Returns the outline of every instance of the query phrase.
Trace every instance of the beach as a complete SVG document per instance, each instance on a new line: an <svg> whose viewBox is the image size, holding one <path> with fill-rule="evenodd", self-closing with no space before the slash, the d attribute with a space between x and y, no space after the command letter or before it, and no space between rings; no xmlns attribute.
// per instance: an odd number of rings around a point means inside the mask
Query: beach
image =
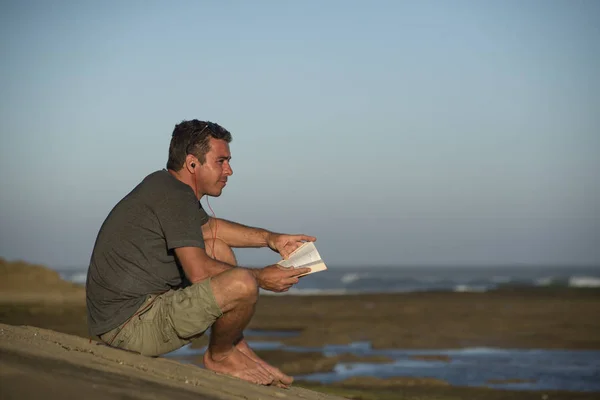
<svg viewBox="0 0 600 400"><path fill-rule="evenodd" d="M383 378L359 376L329 383L297 379L316 373L327 373L341 363L365 363L386 365L393 351L404 351L420 363L448 364L455 356L449 349L536 349L584 351L600 350L600 292L596 289L549 288L509 288L482 293L437 292L324 296L261 296L247 336L252 343L265 343L258 351L261 356L297 378L292 390L263 388L239 381L240 393L246 390L258 391L255 398L293 397L320 396L299 387L351 398L378 399L401 398L440 399L495 398L538 399L542 398L595 399L600 394L594 391L534 390L521 391L502 389L502 384L514 384L520 378L507 375L504 380L490 381L490 387L470 387L454 385L443 379L421 376L399 376ZM181 390L181 399L196 393L205 396L195 398L222 398L210 379L238 380L219 376L190 364L201 364L192 350L186 357L164 357L152 359L98 345L88 337L85 312L85 294L82 286L61 280L57 273L44 267L1 262L0 323L10 325L1 327L3 398L17 398L23 391L60 386L61 390L50 398L69 398L71 393L89 392L89 398L104 398L115 393L134 393L142 399L148 381L154 382L152 392L155 398L165 397L173 390ZM168 376L193 374L199 384L192 385ZM206 339L201 338L193 343L190 350L202 348ZM117 362L127 356L130 364L125 374L123 365ZM426 354L412 354L411 350L428 350ZM30 376L40 384L26 385ZM93 372L99 368L103 373L83 373L86 368ZM152 363L152 371L138 366ZM233 398L244 398L238 393L228 393ZM324 348L330 349L329 353L317 351ZM173 367L177 372L168 372Z"/></svg>

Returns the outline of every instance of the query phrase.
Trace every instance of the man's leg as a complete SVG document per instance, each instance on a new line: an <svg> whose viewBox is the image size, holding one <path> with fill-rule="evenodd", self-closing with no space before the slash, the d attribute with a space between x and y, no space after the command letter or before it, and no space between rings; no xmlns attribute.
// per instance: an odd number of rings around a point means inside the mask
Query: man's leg
<svg viewBox="0 0 600 400"><path fill-rule="evenodd" d="M219 261L224 262L231 265L237 266L237 260L233 251L226 243L219 239L209 239L205 241L205 249L208 256Z"/></svg>
<svg viewBox="0 0 600 400"><path fill-rule="evenodd" d="M210 282L215 299L224 314L211 326L211 332L209 346L203 358L206 368L221 373L227 374L254 383L266 385L273 383L274 377L260 364L254 361L237 349L235 345L242 335L243 330L251 318L254 311L254 306L258 296L256 283L251 273L243 269L231 269L211 278Z"/></svg>
<svg viewBox="0 0 600 400"><path fill-rule="evenodd" d="M251 289L253 293L246 293L252 300L244 304L240 304L227 313L222 307L223 314L212 327L209 349L209 354L215 357L215 352L231 350L232 342L236 349L264 368L284 386L288 386L293 382L293 378L285 374L258 357L248 345L243 337L243 330L249 322L253 314L258 294L258 290L254 278L250 275L252 282L245 283L252 288L244 287L241 291ZM206 249L209 256L232 265L237 265L237 261L232 250L225 242L218 240L206 240ZM232 299L232 292L240 291L240 288L234 288L228 283L229 277L222 282L219 278L221 274L211 280L217 302L221 307L221 302L226 303L228 298ZM221 299L217 296L217 292L224 295ZM247 279L246 275L241 279ZM252 299L253 294L257 297ZM223 304L226 308L228 304Z"/></svg>

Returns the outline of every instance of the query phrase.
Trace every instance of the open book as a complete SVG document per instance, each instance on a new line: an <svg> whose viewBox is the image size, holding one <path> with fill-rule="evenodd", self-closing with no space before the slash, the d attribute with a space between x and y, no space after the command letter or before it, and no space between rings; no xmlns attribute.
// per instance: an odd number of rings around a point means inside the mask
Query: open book
<svg viewBox="0 0 600 400"><path fill-rule="evenodd" d="M279 261L277 264L286 268L296 268L307 267L311 268L311 272L299 276L303 276L328 269L318 252L313 242L306 242L291 253L288 259Z"/></svg>

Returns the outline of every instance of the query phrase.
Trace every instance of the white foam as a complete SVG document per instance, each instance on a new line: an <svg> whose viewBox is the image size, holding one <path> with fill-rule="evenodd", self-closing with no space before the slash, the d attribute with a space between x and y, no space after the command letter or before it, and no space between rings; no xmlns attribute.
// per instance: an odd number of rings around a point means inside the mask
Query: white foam
<svg viewBox="0 0 600 400"><path fill-rule="evenodd" d="M77 269L75 270L67 270L59 271L61 279L78 284L82 284L82 285L86 283L87 275L87 270Z"/></svg>
<svg viewBox="0 0 600 400"><path fill-rule="evenodd" d="M472 286L464 284L455 285L453 291L456 292L485 292L488 290L487 287L483 286Z"/></svg>
<svg viewBox="0 0 600 400"><path fill-rule="evenodd" d="M446 351L446 354L452 354L459 355L457 354L479 355L506 353L511 351L510 350L501 348L481 347L468 347L470 348L455 349Z"/></svg>
<svg viewBox="0 0 600 400"><path fill-rule="evenodd" d="M342 376L371 375L381 366L373 363L338 363L333 367L333 372L337 374Z"/></svg>
<svg viewBox="0 0 600 400"><path fill-rule="evenodd" d="M535 280L535 285L538 286L548 286L552 285L554 281L554 277L550 276L548 277L543 277Z"/></svg>
<svg viewBox="0 0 600 400"><path fill-rule="evenodd" d="M79 284L85 284L86 282L87 277L87 273L83 272L84 273L76 273L70 276L69 279L71 282Z"/></svg>
<svg viewBox="0 0 600 400"><path fill-rule="evenodd" d="M363 277L361 274L357 273L347 273L340 279L343 284L349 284L356 281L361 279Z"/></svg>
<svg viewBox="0 0 600 400"><path fill-rule="evenodd" d="M582 287L593 288L600 287L600 277L580 276L574 276L569 278L568 287L575 287L584 288Z"/></svg>

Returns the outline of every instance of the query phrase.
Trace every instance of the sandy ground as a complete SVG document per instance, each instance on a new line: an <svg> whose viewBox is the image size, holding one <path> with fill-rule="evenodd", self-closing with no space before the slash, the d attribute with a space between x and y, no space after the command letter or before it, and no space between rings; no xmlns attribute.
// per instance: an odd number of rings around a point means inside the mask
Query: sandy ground
<svg viewBox="0 0 600 400"><path fill-rule="evenodd" d="M150 358L100 345L87 339L32 327L18 327L0 324L0 392L2 399L63 399L68 398L105 399L250 399L281 399L332 400L338 397L328 395L296 387L284 389L254 385L193 366L162 358Z"/></svg>

